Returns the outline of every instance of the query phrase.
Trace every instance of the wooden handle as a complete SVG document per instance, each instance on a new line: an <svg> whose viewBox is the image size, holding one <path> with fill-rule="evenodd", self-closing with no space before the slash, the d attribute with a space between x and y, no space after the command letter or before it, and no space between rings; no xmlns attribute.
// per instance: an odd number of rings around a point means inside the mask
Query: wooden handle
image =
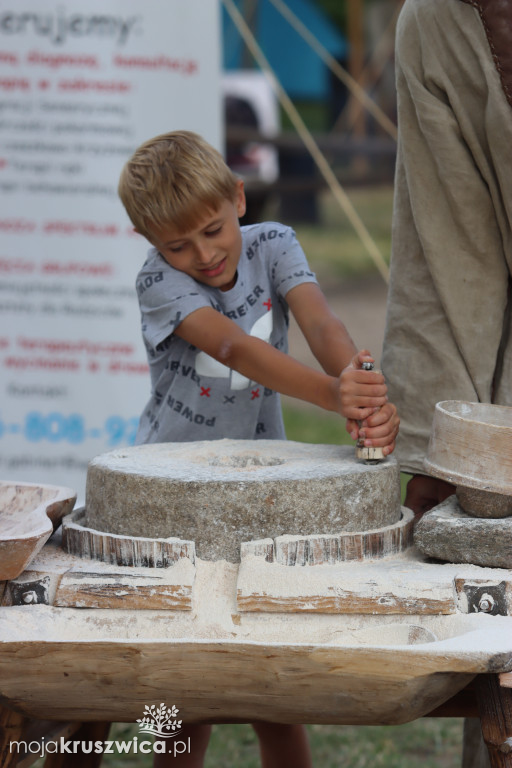
<svg viewBox="0 0 512 768"><path fill-rule="evenodd" d="M356 459L370 462L383 460L385 458L382 447L364 446L364 438L359 438L356 443L355 453ZM362 362L362 370L375 370L373 362ZM361 426L360 420L357 425Z"/></svg>

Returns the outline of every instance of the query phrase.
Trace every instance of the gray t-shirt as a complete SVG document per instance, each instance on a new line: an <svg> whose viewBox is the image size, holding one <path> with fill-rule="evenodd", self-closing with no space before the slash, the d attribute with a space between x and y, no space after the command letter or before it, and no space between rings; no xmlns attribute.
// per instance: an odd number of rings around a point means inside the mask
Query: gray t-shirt
<svg viewBox="0 0 512 768"><path fill-rule="evenodd" d="M288 306L284 298L290 289L302 283L317 281L291 228L272 222L242 227L242 249L235 286L230 290L224 291L199 283L188 275L171 267L156 249L151 249L137 279L142 328L151 373L152 395L141 417L136 443L175 442L228 438L241 439L285 439L279 395L220 363L172 332L192 312L203 307L211 307L230 318L247 333L266 341L281 351L287 353Z"/></svg>

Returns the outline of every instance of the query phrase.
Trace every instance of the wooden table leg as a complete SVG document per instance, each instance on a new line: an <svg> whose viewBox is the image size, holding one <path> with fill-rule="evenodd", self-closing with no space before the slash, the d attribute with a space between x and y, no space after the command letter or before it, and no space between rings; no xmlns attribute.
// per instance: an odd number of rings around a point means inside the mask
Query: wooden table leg
<svg viewBox="0 0 512 768"><path fill-rule="evenodd" d="M482 736L481 724L477 709L475 715L471 717L465 717L464 721L463 736L463 747L461 768L491 768L489 756L489 752Z"/></svg>
<svg viewBox="0 0 512 768"><path fill-rule="evenodd" d="M479 712L483 738L488 749L491 768L512 768L512 689L500 686L498 674L478 675L476 682L476 686Z"/></svg>
<svg viewBox="0 0 512 768"><path fill-rule="evenodd" d="M11 752L9 743L21 740L23 729L26 722L26 718L18 713L0 706L0 768L12 768L18 761L18 756L17 752Z"/></svg>

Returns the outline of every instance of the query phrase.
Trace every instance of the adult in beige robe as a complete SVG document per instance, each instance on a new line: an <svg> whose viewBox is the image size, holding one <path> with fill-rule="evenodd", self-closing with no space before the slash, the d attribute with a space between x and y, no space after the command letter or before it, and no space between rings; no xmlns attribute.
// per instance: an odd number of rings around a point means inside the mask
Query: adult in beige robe
<svg viewBox="0 0 512 768"><path fill-rule="evenodd" d="M391 273L383 362L391 402L396 404L402 422L396 450L403 470L413 474L405 503L420 514L453 492L452 486L427 476L424 464L435 403L448 399L512 404L512 313L511 308L512 230L512 0L485 0L470 2L459 0L406 0L399 19L396 45L399 137L396 176Z"/></svg>

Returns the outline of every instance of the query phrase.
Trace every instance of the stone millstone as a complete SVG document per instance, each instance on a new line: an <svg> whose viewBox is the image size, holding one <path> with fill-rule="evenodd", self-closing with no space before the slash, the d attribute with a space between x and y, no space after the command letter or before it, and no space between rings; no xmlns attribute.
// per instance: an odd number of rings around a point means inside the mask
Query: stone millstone
<svg viewBox="0 0 512 768"><path fill-rule="evenodd" d="M430 557L454 563L467 563L487 567L512 568L512 518L477 518L465 513L457 501L456 496L452 496L423 516L416 526L414 534L414 541L419 550Z"/></svg>
<svg viewBox="0 0 512 768"><path fill-rule="evenodd" d="M86 493L86 524L92 528L121 535L182 538L195 541L197 555L202 559L240 561L240 542L282 535L319 534L369 530L393 524L400 519L400 494L399 467L392 457L374 466L355 461L353 447L305 444L288 441L267 441L219 440L213 441L144 445L111 452L97 457L89 463Z"/></svg>

